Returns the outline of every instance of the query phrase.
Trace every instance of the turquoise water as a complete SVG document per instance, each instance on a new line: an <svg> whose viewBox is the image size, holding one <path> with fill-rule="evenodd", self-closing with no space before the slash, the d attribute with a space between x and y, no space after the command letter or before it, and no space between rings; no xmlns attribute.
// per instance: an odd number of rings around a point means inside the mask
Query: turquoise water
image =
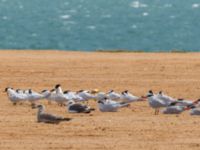
<svg viewBox="0 0 200 150"><path fill-rule="evenodd" d="M135 50L154 51L161 50L166 51L175 49L192 51L196 51L200 50L200 0L140 0L136 1L132 0L0 0L0 49L49 49L72 50L87 50L87 51L103 49L118 49Z"/></svg>

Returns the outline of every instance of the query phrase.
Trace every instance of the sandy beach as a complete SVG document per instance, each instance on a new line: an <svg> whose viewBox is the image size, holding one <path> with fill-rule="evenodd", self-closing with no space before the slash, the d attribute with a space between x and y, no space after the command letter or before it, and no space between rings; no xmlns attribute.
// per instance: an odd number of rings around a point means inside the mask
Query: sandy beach
<svg viewBox="0 0 200 150"><path fill-rule="evenodd" d="M132 103L130 108L124 108L115 113L102 113L97 110L91 114L68 114L65 107L61 107L55 104L48 105L46 101L42 102L46 107L47 111L60 115L74 118L69 122L64 122L57 125L45 124L36 122L36 116L37 110L31 108L28 103L23 105L13 106L8 99L4 90L7 86L24 89L31 88L38 92L44 89L52 89L55 84L60 83L63 89L76 91L82 89L98 89L102 91L106 91L113 89L119 92L124 90L128 90L135 95L140 96L145 95L150 89L156 92L162 90L171 96L178 98L182 98L194 100L200 98L200 53L116 53L94 52L75 52L53 51L28 51L0 51L0 83L1 97L0 120L0 149L5 150L9 149L22 150L48 150L53 149L64 150L68 149L77 150L109 149L118 150L126 149L155 150L167 150L171 149L184 150L190 149L195 150L200 150L200 116L190 116L187 111L180 115L154 115L154 110L149 107L147 102L142 102ZM97 109L95 101L89 101L90 105Z"/></svg>

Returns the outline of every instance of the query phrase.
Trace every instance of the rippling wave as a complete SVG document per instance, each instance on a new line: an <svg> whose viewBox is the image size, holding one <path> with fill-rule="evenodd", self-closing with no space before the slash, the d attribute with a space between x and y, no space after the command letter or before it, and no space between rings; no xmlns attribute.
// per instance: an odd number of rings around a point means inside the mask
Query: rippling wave
<svg viewBox="0 0 200 150"><path fill-rule="evenodd" d="M196 0L173 0L175 1L167 0L119 0L67 0L52 1L46 0L36 0L32 1L22 0L15 1L5 0L0 0L0 49L49 49L72 50L86 50L117 49L132 50L155 51L183 50L190 51L199 51L200 44L199 40L200 30L200 24L199 20L200 16L200 2Z"/></svg>

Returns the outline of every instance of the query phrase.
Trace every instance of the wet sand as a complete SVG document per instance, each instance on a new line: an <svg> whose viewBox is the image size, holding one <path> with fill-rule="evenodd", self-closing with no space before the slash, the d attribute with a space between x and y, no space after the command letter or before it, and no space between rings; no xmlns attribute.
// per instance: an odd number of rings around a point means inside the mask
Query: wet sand
<svg viewBox="0 0 200 150"><path fill-rule="evenodd" d="M31 108L28 103L22 105L14 106L8 100L6 95L3 91L8 86L25 89L30 88L38 92L44 89L52 89L55 84L60 83L63 89L68 90L93 89L97 88L102 91L107 91L111 89L118 91L128 90L136 95L140 96L145 94L151 89L157 92L161 90L174 97L194 100L200 98L200 53L130 53L74 52L52 51L0 51L0 81L1 97L0 120L0 149L4 150L8 149L23 150L34 149L32 150L67 149L80 150L107 149L124 149L157 150L167 150L171 149L186 150L191 149L196 150L200 150L200 117L192 117L186 112L180 115L154 115L154 110L149 107L147 102L132 103L131 108L125 108L115 113L102 113L97 110L91 114L70 114L66 112L66 108L55 105L57 104L48 105L46 101L42 102L46 107L47 111L60 115L75 118L69 122L64 122L57 125L45 124L36 122L36 114L37 110ZM88 103L96 109L96 104L93 100Z"/></svg>

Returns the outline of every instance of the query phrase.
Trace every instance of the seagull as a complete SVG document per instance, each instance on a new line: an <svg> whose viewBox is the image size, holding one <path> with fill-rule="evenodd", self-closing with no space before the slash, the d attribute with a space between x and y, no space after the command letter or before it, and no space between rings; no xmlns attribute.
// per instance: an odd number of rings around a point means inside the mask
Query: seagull
<svg viewBox="0 0 200 150"><path fill-rule="evenodd" d="M107 97L112 100L118 100L122 97L121 96L120 94L115 92L114 90L110 90L107 94Z"/></svg>
<svg viewBox="0 0 200 150"><path fill-rule="evenodd" d="M108 102L111 101L107 98L103 99L105 100L98 100L98 106L100 111L103 112L115 112L120 108L124 107L128 107L130 105L126 103L124 104L122 104L118 102L114 102L116 103Z"/></svg>
<svg viewBox="0 0 200 150"><path fill-rule="evenodd" d="M128 90L124 90L126 91L123 91L121 95L121 100L122 98L123 102L129 103L139 101L141 101L145 99L140 97L135 96L128 92Z"/></svg>
<svg viewBox="0 0 200 150"><path fill-rule="evenodd" d="M44 105L39 105L35 108L38 108L37 118L37 122L51 123L56 124L60 123L62 121L69 121L72 119L70 118L66 118L51 114L49 114L44 112L45 108Z"/></svg>
<svg viewBox="0 0 200 150"><path fill-rule="evenodd" d="M151 108L155 109L155 115L159 114L159 109L162 107L166 107L169 105L167 104L156 96L156 94L155 96L151 90L150 90L147 95L146 97L147 97L150 107L153 107Z"/></svg>
<svg viewBox="0 0 200 150"><path fill-rule="evenodd" d="M6 89L5 87L5 92L7 93L9 100L14 104L12 105L16 105L19 101L20 102L27 100L27 94L21 93L22 92L18 93L12 88L8 87Z"/></svg>
<svg viewBox="0 0 200 150"><path fill-rule="evenodd" d="M86 105L80 104L81 103L76 103L72 100L68 102L67 109L69 113L91 113L89 112L96 110L92 108L91 108Z"/></svg>

